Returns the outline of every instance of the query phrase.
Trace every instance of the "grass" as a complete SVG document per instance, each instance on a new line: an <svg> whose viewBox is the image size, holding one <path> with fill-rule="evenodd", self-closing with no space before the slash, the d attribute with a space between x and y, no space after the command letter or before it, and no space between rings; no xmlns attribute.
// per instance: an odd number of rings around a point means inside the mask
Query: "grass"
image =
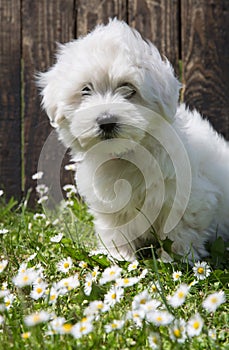
<svg viewBox="0 0 229 350"><path fill-rule="evenodd" d="M203 279L198 279L191 266L178 260L172 263L164 263L158 260L152 247L152 258L141 260L133 267L127 262L115 262L98 252L91 253L95 246L92 221L84 204L76 199L56 216L44 214L41 206L37 206L37 216L26 207L26 200L19 204L12 199L6 204L1 196L0 211L1 252L0 273L0 349L56 349L88 349L134 349L138 350L159 349L229 349L229 323L228 302L223 298L228 297L229 273L226 267L226 249L220 238L211 247L211 256L207 262L207 268L198 269ZM35 298L31 291L37 289L42 297ZM65 279L74 275L75 284ZM29 322L25 317L37 313ZM205 299L214 293L219 293L210 300ZM179 271L176 279L173 275L174 271ZM7 261L7 265L3 269L3 261ZM56 300L51 294L56 292ZM39 313L45 311L44 315Z"/></svg>

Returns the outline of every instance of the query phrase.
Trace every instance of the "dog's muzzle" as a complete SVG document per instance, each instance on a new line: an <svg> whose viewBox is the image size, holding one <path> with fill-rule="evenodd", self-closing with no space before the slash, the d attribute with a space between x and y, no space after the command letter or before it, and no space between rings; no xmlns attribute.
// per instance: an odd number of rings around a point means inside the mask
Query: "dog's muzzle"
<svg viewBox="0 0 229 350"><path fill-rule="evenodd" d="M105 140L117 137L119 130L120 127L118 123L118 118L115 116L109 113L104 113L97 117L96 121L99 127L99 136L103 139Z"/></svg>

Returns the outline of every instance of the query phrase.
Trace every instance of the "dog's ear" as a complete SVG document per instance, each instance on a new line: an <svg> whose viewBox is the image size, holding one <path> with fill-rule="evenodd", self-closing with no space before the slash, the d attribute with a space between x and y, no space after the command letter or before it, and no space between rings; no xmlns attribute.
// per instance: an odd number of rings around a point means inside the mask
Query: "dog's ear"
<svg viewBox="0 0 229 350"><path fill-rule="evenodd" d="M179 93L182 86L182 85L175 76L173 68L167 58L164 58L163 62L164 68L164 74L161 75L161 79L163 80L162 84L162 88L160 92L161 104L162 110L164 115L167 120L172 121L176 113L178 104L179 97Z"/></svg>
<svg viewBox="0 0 229 350"><path fill-rule="evenodd" d="M155 111L160 113L164 118L170 122L172 122L176 112L178 104L179 96L179 92L182 86L175 76L173 68L170 63L166 57L162 57L158 50L151 42L147 41L148 42L144 42L145 46L145 51L147 55L144 61L143 67L145 68L144 80L148 91L145 91L145 95L147 96L147 100L152 102L152 108L156 103L158 111L156 109Z"/></svg>
<svg viewBox="0 0 229 350"><path fill-rule="evenodd" d="M46 112L49 118L50 122L51 125L55 128L57 128L60 123L65 119L63 111L63 106L61 105L57 80L55 79L53 70L51 68L48 72L42 73L38 73L36 76L36 82L41 91L40 93L42 97L42 106L43 108Z"/></svg>

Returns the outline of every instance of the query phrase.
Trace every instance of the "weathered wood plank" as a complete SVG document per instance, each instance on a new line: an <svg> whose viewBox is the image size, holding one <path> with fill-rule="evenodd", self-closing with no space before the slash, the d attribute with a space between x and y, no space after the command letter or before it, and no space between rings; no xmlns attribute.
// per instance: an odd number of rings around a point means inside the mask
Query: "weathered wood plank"
<svg viewBox="0 0 229 350"><path fill-rule="evenodd" d="M18 199L21 197L21 120L20 97L21 88L20 85L20 53L21 49L20 6L20 0L2 0L0 6L0 188L4 187L7 199L12 196Z"/></svg>
<svg viewBox="0 0 229 350"><path fill-rule="evenodd" d="M131 0L128 5L128 20L129 24L137 29L146 39L150 39L156 46L159 49L160 53L166 56L172 64L175 70L177 76L179 76L179 1L177 0L137 0Z"/></svg>
<svg viewBox="0 0 229 350"><path fill-rule="evenodd" d="M182 58L183 66L184 100L190 107L198 109L203 115L208 117L217 130L229 138L229 101L228 97L229 85L229 69L228 65L229 61L229 13L228 0L211 0L207 1L203 0L186 0L181 1L182 19Z"/></svg>
<svg viewBox="0 0 229 350"><path fill-rule="evenodd" d="M77 3L77 31L76 35L78 36L87 34L87 32L93 29L95 25L103 23L106 24L110 18L118 17L118 19L127 20L127 9L126 0L108 0L104 1L92 0L79 0Z"/></svg>
<svg viewBox="0 0 229 350"><path fill-rule="evenodd" d="M40 153L44 143L51 131L47 116L41 112L40 104L40 100L37 89L34 82L34 74L38 71L45 71L54 61L54 57L56 49L56 42L66 42L73 38L75 25L74 12L74 0L42 0L38 1L23 1L22 13L23 15L23 36L22 51L24 67L23 77L24 85L24 132L25 182L25 191L34 186L34 182L31 178L32 174L36 172ZM53 173L53 177L61 175ZM47 153L47 159L50 157Z"/></svg>

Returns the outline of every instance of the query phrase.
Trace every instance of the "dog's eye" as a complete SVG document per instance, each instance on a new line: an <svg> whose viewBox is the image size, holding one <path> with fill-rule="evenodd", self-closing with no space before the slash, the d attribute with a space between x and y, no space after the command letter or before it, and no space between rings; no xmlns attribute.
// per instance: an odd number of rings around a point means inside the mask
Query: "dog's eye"
<svg viewBox="0 0 229 350"><path fill-rule="evenodd" d="M121 94L124 98L129 99L131 99L136 93L136 89L133 87L134 86L128 83L123 84L122 86L118 87L118 89L116 91Z"/></svg>
<svg viewBox="0 0 229 350"><path fill-rule="evenodd" d="M81 91L82 96L90 96L92 92L92 87L88 85L84 87Z"/></svg>

